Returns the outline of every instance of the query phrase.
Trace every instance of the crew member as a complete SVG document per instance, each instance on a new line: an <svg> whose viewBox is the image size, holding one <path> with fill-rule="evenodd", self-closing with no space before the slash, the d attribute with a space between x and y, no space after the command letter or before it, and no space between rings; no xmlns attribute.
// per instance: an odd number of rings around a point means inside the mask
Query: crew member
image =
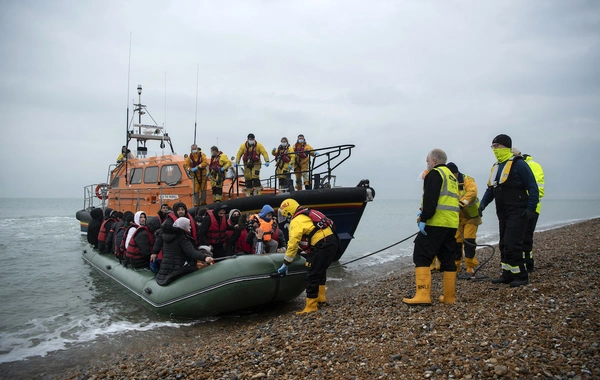
<svg viewBox="0 0 600 380"><path fill-rule="evenodd" d="M436 254L441 263L440 270L443 274L443 296L440 296L440 302L450 304L455 302L456 265L454 260L456 248L455 234L459 224L459 207L458 184L456 179L446 165L447 159L446 153L440 149L433 149L426 157L428 171L424 179L423 187L422 208L417 219L417 223L420 231L414 241L413 261L415 265L416 296L412 298L405 298L401 301L411 306L418 305L431 306L431 271L429 266Z"/></svg>
<svg viewBox="0 0 600 380"><path fill-rule="evenodd" d="M260 181L260 175L261 163L260 156L262 155L264 159L266 168L269 166L269 158L267 152L261 143L257 142L254 134L250 133L247 138L247 141L241 145L237 153L235 166L237 170L240 160L243 156L244 168L244 177L246 188L246 192L247 196L254 196L254 190L256 190L256 195L261 195L263 187Z"/></svg>
<svg viewBox="0 0 600 380"><path fill-rule="evenodd" d="M466 174L461 173L455 164L451 162L446 165L451 171L458 181L458 185L459 205L460 209L459 216L459 227L456 234L456 254L455 258L457 270L459 273L464 249L465 265L467 274L473 274L476 266L480 263L475 257L476 249L476 236L478 227L482 222L478 209L480 204L478 196L478 190L474 179Z"/></svg>
<svg viewBox="0 0 600 380"><path fill-rule="evenodd" d="M291 178L291 172L293 169L292 160L294 152L286 137L282 137L280 144L278 147L272 149L272 154L276 162L276 175L278 179L280 189L285 189L290 192L294 191L293 182Z"/></svg>
<svg viewBox="0 0 600 380"><path fill-rule="evenodd" d="M541 208L541 200L544 195L545 182L543 169L541 165L533 160L531 156L527 154L523 154L516 148L512 148L513 154L517 156L522 156L525 161L529 166L535 178L538 187L539 195L539 201L536 207L536 213L528 222L523 241L523 255L528 273L531 273L535 271L534 259L532 255L533 241L533 236L535 231Z"/></svg>
<svg viewBox="0 0 600 380"><path fill-rule="evenodd" d="M303 182L306 190L312 189L311 180L309 170L310 156L316 157L319 153L312 150L314 149L306 142L303 134L299 134L293 149L294 153L294 170L296 178L296 190L300 191L302 188Z"/></svg>
<svg viewBox="0 0 600 380"><path fill-rule="evenodd" d="M501 259L502 275L498 278L491 281L496 284L501 283L516 287L529 284L528 274L523 256L523 236L529 220L534 218L537 214L535 210L539 201L539 190L533 174L530 168L520 156L514 156L511 150L512 146L512 141L510 137L502 133L492 140L492 149L497 161L492 167L486 191L481 201L480 210L480 215L491 201L495 200L497 214L499 222L499 245L501 253Z"/></svg>
<svg viewBox="0 0 600 380"><path fill-rule="evenodd" d="M193 185L193 207L206 204L207 169L209 165L209 162L206 156L196 144L191 144L191 152L187 158L185 159L184 168L191 173Z"/></svg>
<svg viewBox="0 0 600 380"><path fill-rule="evenodd" d="M299 250L303 250L306 254L306 264L307 269L306 278L306 306L299 314L314 312L318 310L318 303L326 303L326 271L335 258L339 248L339 240L332 221L319 211L301 207L296 200L289 198L282 202L278 211L280 224L291 218L289 226L289 237L286 254L282 266L277 270L281 274L287 274L289 265L294 259Z"/></svg>
<svg viewBox="0 0 600 380"><path fill-rule="evenodd" d="M226 154L222 153L216 146L211 146L211 157L209 167L210 180L213 196L214 202L222 202L223 184L225 177L226 173L231 166L231 162Z"/></svg>

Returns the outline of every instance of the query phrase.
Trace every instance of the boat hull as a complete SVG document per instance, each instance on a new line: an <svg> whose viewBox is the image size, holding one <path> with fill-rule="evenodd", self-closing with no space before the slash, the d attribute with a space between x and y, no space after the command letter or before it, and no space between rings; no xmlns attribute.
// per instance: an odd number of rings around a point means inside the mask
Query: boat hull
<svg viewBox="0 0 600 380"><path fill-rule="evenodd" d="M134 297L139 299L158 314L184 318L195 318L211 316L247 309L269 304L289 301L300 295L305 289L305 260L300 256L289 266L289 275L279 277L277 270L283 261L284 254L245 255L227 259L184 276L165 286L158 285L155 280L155 274L146 269L136 270L124 267L111 255L101 254L94 250L83 251L82 256L89 264L127 289Z"/></svg>

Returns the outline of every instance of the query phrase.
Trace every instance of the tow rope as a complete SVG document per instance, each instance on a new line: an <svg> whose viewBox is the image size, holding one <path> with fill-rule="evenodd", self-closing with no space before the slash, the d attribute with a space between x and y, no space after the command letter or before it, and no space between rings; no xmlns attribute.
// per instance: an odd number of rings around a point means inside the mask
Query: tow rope
<svg viewBox="0 0 600 380"><path fill-rule="evenodd" d="M347 265L354 262L358 261L373 255L381 252L397 245L404 242L412 237L417 235L420 232L417 232L393 244L376 251L366 255L350 261L344 263L340 263L334 266L331 266L329 269L335 268Z"/></svg>
<svg viewBox="0 0 600 380"><path fill-rule="evenodd" d="M495 254L495 247L491 245L487 244L474 244L469 242L465 240L462 233L459 228L459 233L462 239L463 239L463 243L476 247L480 246L483 247L490 247L492 250L492 254L485 260L480 264L473 274L464 273L460 273L457 278L466 280L477 281L488 280L490 276L477 276L477 274L491 259ZM462 256L461 259L462 261Z"/></svg>

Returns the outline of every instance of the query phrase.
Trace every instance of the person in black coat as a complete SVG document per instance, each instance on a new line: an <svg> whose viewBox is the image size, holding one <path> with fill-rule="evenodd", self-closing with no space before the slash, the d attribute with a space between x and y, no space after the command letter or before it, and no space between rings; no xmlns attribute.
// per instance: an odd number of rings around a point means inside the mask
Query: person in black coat
<svg viewBox="0 0 600 380"><path fill-rule="evenodd" d="M98 236L103 220L103 212L101 208L95 208L90 211L90 215L92 219L88 224L87 239L89 244L91 244L93 248L98 248Z"/></svg>
<svg viewBox="0 0 600 380"><path fill-rule="evenodd" d="M161 226L163 242L163 257L158 274L156 276L156 281L158 285L165 286L169 284L180 277L193 272L197 270L196 260L199 260L210 264L214 262L213 258L209 255L211 247L201 246L198 252L194 247L194 243L193 239L189 234L190 228L190 220L185 217L180 217L170 226L166 223Z"/></svg>

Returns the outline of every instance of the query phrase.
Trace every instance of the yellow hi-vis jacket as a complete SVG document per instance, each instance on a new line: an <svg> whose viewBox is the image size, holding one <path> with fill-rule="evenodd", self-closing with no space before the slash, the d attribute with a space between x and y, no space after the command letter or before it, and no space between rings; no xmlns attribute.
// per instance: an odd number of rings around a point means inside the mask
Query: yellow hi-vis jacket
<svg viewBox="0 0 600 380"><path fill-rule="evenodd" d="M435 214L431 218L427 219L426 224L432 226L454 228L458 228L459 224L459 207L458 182L449 169L445 166L441 166L431 169L437 171L440 173L442 180L442 185L441 187Z"/></svg>
<svg viewBox="0 0 600 380"><path fill-rule="evenodd" d="M479 212L478 210L480 203L478 196L477 197L478 191L477 186L473 178L465 174L462 174L463 178L463 188L461 191L459 188L459 201L462 208L461 210L464 216L468 216L470 218L474 218L479 216Z"/></svg>
<svg viewBox="0 0 600 380"><path fill-rule="evenodd" d="M533 173L538 186L539 194L539 201L536 207L536 211L539 215L541 208L541 200L544 195L544 184L545 186L544 173L542 167L539 163L535 162L531 156L526 156L525 161L529 166Z"/></svg>

